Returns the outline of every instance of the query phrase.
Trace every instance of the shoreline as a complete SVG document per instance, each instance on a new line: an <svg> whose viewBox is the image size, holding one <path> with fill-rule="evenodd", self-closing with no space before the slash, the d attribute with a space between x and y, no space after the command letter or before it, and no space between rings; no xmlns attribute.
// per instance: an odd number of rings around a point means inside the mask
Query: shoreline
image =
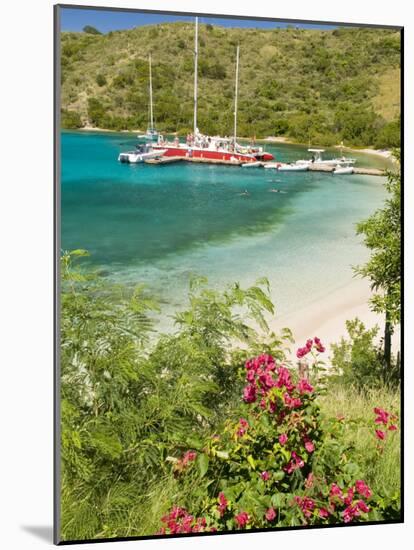
<svg viewBox="0 0 414 550"><path fill-rule="evenodd" d="M339 343L342 337L348 339L346 327L346 321L358 317L368 330L378 324L379 330L374 342L378 343L382 337L384 322L383 316L372 312L369 306L369 300L372 295L368 281L361 279L352 279L349 283L342 287L329 292L322 300L316 300L302 309L273 320L269 324L271 330L278 332L284 327L291 329L294 341L289 359L296 365L297 359L295 353L297 348L304 345L307 339L318 336L326 347L326 353L323 359L329 365L332 353L332 343ZM393 354L397 352L400 346L400 327L396 326L392 339Z"/></svg>

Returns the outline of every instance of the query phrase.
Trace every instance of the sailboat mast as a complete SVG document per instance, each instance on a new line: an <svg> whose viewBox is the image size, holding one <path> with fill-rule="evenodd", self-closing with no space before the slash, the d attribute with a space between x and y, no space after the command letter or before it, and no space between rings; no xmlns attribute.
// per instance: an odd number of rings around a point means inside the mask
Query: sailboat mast
<svg viewBox="0 0 414 550"><path fill-rule="evenodd" d="M235 94L234 115L234 142L236 145L237 139L237 121L238 99L238 91L239 69L239 53L240 47L238 44L237 48L236 59L236 69L235 90Z"/></svg>
<svg viewBox="0 0 414 550"><path fill-rule="evenodd" d="M195 19L195 39L194 62L194 135L196 134L197 128L197 97L198 75L198 16Z"/></svg>
<svg viewBox="0 0 414 550"><path fill-rule="evenodd" d="M149 85L150 105L150 129L154 129L153 110L153 101L152 80L152 69L151 58L151 54L149 54Z"/></svg>

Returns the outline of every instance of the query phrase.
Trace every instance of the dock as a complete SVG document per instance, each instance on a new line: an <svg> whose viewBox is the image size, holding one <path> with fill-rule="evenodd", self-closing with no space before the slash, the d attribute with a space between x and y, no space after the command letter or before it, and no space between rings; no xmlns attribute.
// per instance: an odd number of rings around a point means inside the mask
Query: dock
<svg viewBox="0 0 414 550"><path fill-rule="evenodd" d="M384 171L379 169L371 168L361 168L353 167L353 174L365 175L384 176ZM314 163L309 165L309 171L324 172L328 172L332 173L335 169L335 166L323 164Z"/></svg>
<svg viewBox="0 0 414 550"><path fill-rule="evenodd" d="M241 166L242 162L240 161L232 161L217 159L200 158L176 156L166 156L158 158L150 159L145 161L146 164L157 165L161 165L170 164L183 161L188 162L210 164L218 165ZM384 176L384 171L376 168L354 168L353 174L361 175ZM335 170L335 166L318 163L309 164L309 171L331 173ZM267 162L263 162L260 166L265 166Z"/></svg>

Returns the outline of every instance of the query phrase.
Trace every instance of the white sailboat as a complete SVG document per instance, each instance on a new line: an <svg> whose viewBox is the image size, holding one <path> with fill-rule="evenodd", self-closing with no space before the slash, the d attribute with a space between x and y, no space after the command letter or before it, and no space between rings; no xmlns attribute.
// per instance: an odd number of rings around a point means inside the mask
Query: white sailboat
<svg viewBox="0 0 414 550"><path fill-rule="evenodd" d="M203 162L230 162L236 164L270 160L273 160L273 155L264 151L263 147L251 146L243 146L237 143L237 118L239 78L239 57L240 49L237 45L236 59L235 101L234 106L234 134L232 138L217 136L210 136L201 133L197 125L198 91L198 16L195 21L194 62L194 100L193 133L187 135L186 143L180 143L177 137L173 142L164 140L163 136L159 136L158 142L153 148L159 148L166 149L165 156L170 156L197 159L203 159Z"/></svg>

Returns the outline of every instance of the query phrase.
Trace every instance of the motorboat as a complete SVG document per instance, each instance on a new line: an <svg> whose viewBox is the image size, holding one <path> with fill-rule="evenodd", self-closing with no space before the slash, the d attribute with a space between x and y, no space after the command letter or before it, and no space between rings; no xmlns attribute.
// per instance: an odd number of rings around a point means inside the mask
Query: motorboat
<svg viewBox="0 0 414 550"><path fill-rule="evenodd" d="M160 149L154 150L151 144L145 144L143 145L137 145L135 150L131 151L125 152L120 153L118 157L118 161L125 163L140 163L150 159L156 159L164 156L165 150Z"/></svg>
<svg viewBox="0 0 414 550"><path fill-rule="evenodd" d="M354 172L354 168L351 166L341 166L339 163L335 168L332 173L336 175L340 175L353 174Z"/></svg>
<svg viewBox="0 0 414 550"><path fill-rule="evenodd" d="M278 165L278 171L306 171L309 169L309 165L307 164L290 163L286 164L282 163Z"/></svg>
<svg viewBox="0 0 414 550"><path fill-rule="evenodd" d="M241 164L242 167L260 167L264 164L260 161L251 161L253 162L249 162Z"/></svg>
<svg viewBox="0 0 414 550"><path fill-rule="evenodd" d="M355 164L356 159L343 156L337 158L329 159L323 159L321 154L325 152L325 149L309 148L308 152L312 153L312 159L303 159L296 161L296 164L304 165L319 164L330 166L335 166L339 165L342 166L346 165Z"/></svg>

